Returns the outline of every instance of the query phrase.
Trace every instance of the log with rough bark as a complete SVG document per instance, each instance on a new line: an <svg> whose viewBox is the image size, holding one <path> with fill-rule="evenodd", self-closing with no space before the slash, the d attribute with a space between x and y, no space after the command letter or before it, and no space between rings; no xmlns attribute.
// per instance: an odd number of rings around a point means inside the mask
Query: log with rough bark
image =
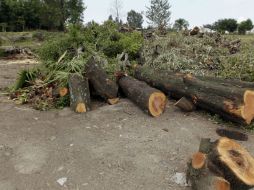
<svg viewBox="0 0 254 190"><path fill-rule="evenodd" d="M227 81L227 85L221 85L221 83L215 82L210 82L207 80L202 80L191 75L184 75L186 74L168 72L160 70L158 71L150 68L136 67L134 76L139 80L144 81L167 94L176 99L180 99L184 97L193 101L194 104L198 107L209 111L213 113L218 114L228 120L231 121L243 124L250 124L254 118L254 90L247 88L240 88L235 85L229 86L229 83ZM252 84L247 84L250 86Z"/></svg>
<svg viewBox="0 0 254 190"><path fill-rule="evenodd" d="M104 69L102 68L101 63L97 58L93 56L87 63L86 65L85 72L85 76L87 76L91 84L97 95L98 95L106 100L110 99L114 99L117 98L118 92L118 86L115 81L111 80Z"/></svg>
<svg viewBox="0 0 254 190"><path fill-rule="evenodd" d="M247 150L246 150L239 144L234 141L227 138L222 138L214 142L211 142L210 139L202 139L200 145L199 152L193 155L191 159L188 163L187 176L187 181L191 183L193 189L196 190L216 189L221 190L227 189L236 190L246 190L250 189L254 187L254 159Z"/></svg>
<svg viewBox="0 0 254 190"><path fill-rule="evenodd" d="M187 94L186 90L187 86L184 84L183 79L184 74L179 73L175 73L159 70L154 70L150 68L146 67L144 67L136 66L135 68L134 77L139 80L147 83L153 87L158 89L176 99L180 99L186 95Z"/></svg>
<svg viewBox="0 0 254 190"><path fill-rule="evenodd" d="M77 74L70 74L68 84L69 84L70 98L70 105L73 110L78 113L84 113L90 110L90 93L88 79L81 76Z"/></svg>
<svg viewBox="0 0 254 190"><path fill-rule="evenodd" d="M209 107L209 110L215 113L221 113L224 117L229 118L234 121L238 121L243 123L250 124L254 117L254 91L249 89L243 88L239 88L232 86L224 86L206 81L203 81L191 75L185 75L184 78L184 82L188 87L190 93L194 102L201 107L207 108L207 105L212 104L214 105Z"/></svg>
<svg viewBox="0 0 254 190"><path fill-rule="evenodd" d="M230 190L230 183L222 177L218 176L211 171L210 171L209 167L210 164L208 158L207 160L207 155L200 152L198 152L193 155L189 163L188 164L187 179L189 183L190 181L193 190Z"/></svg>
<svg viewBox="0 0 254 190"><path fill-rule="evenodd" d="M245 149L239 144L234 141L224 137L215 142L211 151L208 156L210 161L215 165L219 167L222 172L225 178L229 181L231 185L231 189L236 190L245 190L250 189L254 187L254 159L246 149Z"/></svg>
<svg viewBox="0 0 254 190"><path fill-rule="evenodd" d="M121 88L125 95L138 105L141 108L145 111L149 113L151 116L156 117L160 116L164 111L166 106L167 98L164 93L158 90L151 87L144 82L139 81L131 77L127 76L122 76L119 80L118 82Z"/></svg>

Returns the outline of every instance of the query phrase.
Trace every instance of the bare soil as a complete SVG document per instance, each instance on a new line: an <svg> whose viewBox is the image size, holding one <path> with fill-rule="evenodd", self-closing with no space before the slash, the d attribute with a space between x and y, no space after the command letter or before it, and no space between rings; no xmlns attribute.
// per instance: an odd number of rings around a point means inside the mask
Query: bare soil
<svg viewBox="0 0 254 190"><path fill-rule="evenodd" d="M119 104L111 106L104 106L86 114L79 115L72 112L69 108L44 112L36 111L28 106L16 105L5 96L1 90L0 103L0 190L103 190L186 190L191 188L182 185L178 185L173 177L177 173L185 173L186 163L192 154L197 151L201 137L208 137L214 139L219 138L214 131L220 126L211 121L208 117L196 112L185 114L181 112L169 101L166 112L159 118L151 118L128 100L122 99ZM9 64L0 61L0 88L3 89L14 82L17 73L21 68L31 66L31 64ZM249 141L242 143L250 152L254 154L254 136L249 131ZM60 186L59 182L65 183Z"/></svg>

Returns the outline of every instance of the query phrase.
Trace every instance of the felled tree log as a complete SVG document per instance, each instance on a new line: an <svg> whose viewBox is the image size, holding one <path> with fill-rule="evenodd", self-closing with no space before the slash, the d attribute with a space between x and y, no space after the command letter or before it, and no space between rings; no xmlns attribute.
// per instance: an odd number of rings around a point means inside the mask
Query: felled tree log
<svg viewBox="0 0 254 190"><path fill-rule="evenodd" d="M246 190L250 189L254 187L254 159L247 150L246 150L239 144L234 141L227 138L222 138L220 139L214 143L212 151L210 152L208 156L209 160L221 170L224 176L224 178L230 182L232 190Z"/></svg>
<svg viewBox="0 0 254 190"><path fill-rule="evenodd" d="M150 114L151 116L156 117L160 116L163 112L164 112L167 100L166 96L160 91L156 89L152 88L144 82L139 81L131 77L127 76L122 76L119 80L119 84L121 88L125 95L138 105L139 107Z"/></svg>
<svg viewBox="0 0 254 190"><path fill-rule="evenodd" d="M153 87L158 89L176 99L180 99L186 95L187 93L186 88L188 87L184 84L183 79L184 75L185 74L168 72L160 70L154 70L150 68L137 66L134 73L135 78L141 81L143 81L147 83Z"/></svg>
<svg viewBox="0 0 254 190"><path fill-rule="evenodd" d="M182 111L187 112L191 112L195 110L196 108L196 107L193 103L193 102L184 97L182 98L178 101L175 103L175 106L181 109Z"/></svg>
<svg viewBox="0 0 254 190"><path fill-rule="evenodd" d="M191 75L186 75L184 78L184 82L188 87L188 91L191 95L194 102L198 105L203 108L209 109L211 111L215 113L221 113L221 115L234 121L242 122L247 124L251 123L254 117L254 91L248 89L242 88L233 87L218 85L220 84L210 83L205 81L201 81L201 80ZM214 104L213 107L209 106L210 104Z"/></svg>
<svg viewBox="0 0 254 190"><path fill-rule="evenodd" d="M184 74L153 70L151 68L147 68L137 67L135 70L135 77L139 80L144 81L154 87L159 89L165 93L176 99L181 99L183 96L193 101L194 104L200 108L207 110L213 113L218 114L228 120L231 121L243 124L250 124L254 118L254 91L247 88L241 88L234 86L230 86L220 85L220 83L205 81L199 79L190 75L186 75Z"/></svg>
<svg viewBox="0 0 254 190"><path fill-rule="evenodd" d="M250 82L244 81L233 79L225 79L217 77L198 76L197 77L197 78L203 81L214 83L224 86L229 87L247 88L254 89L254 82Z"/></svg>
<svg viewBox="0 0 254 190"><path fill-rule="evenodd" d="M118 86L115 82L111 80L102 67L100 61L94 56L87 62L85 72L85 76L87 76L97 95L107 100L109 99L113 99L117 98L118 92Z"/></svg>
<svg viewBox="0 0 254 190"><path fill-rule="evenodd" d="M77 74L70 74L68 84L69 84L70 98L70 105L73 110L78 113L84 113L90 110L90 93L88 79L81 76Z"/></svg>

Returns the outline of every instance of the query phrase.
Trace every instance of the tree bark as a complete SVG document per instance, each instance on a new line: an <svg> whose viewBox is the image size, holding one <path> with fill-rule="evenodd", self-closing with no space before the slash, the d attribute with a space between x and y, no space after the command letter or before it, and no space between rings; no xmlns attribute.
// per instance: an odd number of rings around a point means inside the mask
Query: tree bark
<svg viewBox="0 0 254 190"><path fill-rule="evenodd" d="M125 95L138 105L140 108L147 112L152 116L157 117L161 115L164 112L167 100L166 96L160 91L156 89L152 88L144 82L139 81L131 77L127 76L124 76L119 79L119 84L121 88Z"/></svg>
<svg viewBox="0 0 254 190"><path fill-rule="evenodd" d="M254 91L246 88L241 88L234 86L230 86L220 85L220 83L205 81L203 81L191 75L187 75L179 73L175 73L162 71L156 71L149 68L136 67L134 75L138 80L144 81L154 87L159 89L165 93L176 99L180 99L184 97L192 101L198 107L209 111L213 113L218 114L226 119L234 122L246 124L250 124L254 118Z"/></svg>
<svg viewBox="0 0 254 190"><path fill-rule="evenodd" d="M113 99L117 98L118 92L118 86L115 81L112 81L106 73L104 69L102 67L100 61L97 60L96 57L93 56L86 64L85 75L86 76L88 77L89 81L93 87L96 92L96 94L107 100L109 99Z"/></svg>
<svg viewBox="0 0 254 190"><path fill-rule="evenodd" d="M181 109L182 111L187 112L191 112L195 110L196 108L196 107L193 103L193 102L184 97L182 98L177 102L176 101L175 106Z"/></svg>
<svg viewBox="0 0 254 190"><path fill-rule="evenodd" d="M246 190L250 189L254 187L254 159L247 150L246 150L239 144L234 141L224 137L215 142L212 150L211 151L208 155L209 160L220 169L223 174L225 179L226 179L230 182L232 190Z"/></svg>
<svg viewBox="0 0 254 190"><path fill-rule="evenodd" d="M77 74L70 74L68 84L69 84L70 98L70 105L73 110L78 113L84 113L90 110L91 109L90 104L90 93L88 79L81 76Z"/></svg>

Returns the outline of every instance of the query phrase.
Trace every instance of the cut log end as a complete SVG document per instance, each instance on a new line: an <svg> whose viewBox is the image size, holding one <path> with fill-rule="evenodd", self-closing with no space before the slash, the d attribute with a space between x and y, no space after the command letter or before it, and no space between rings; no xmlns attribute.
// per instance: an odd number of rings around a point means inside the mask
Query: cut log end
<svg viewBox="0 0 254 190"><path fill-rule="evenodd" d="M200 169L204 167L206 162L206 155L200 152L196 153L192 156L192 167L195 169Z"/></svg>
<svg viewBox="0 0 254 190"><path fill-rule="evenodd" d="M63 97L67 95L68 93L68 88L64 87L62 88L60 88L59 91L60 97Z"/></svg>
<svg viewBox="0 0 254 190"><path fill-rule="evenodd" d="M231 140L227 138L221 138L218 142L217 146L217 150L220 156L220 160L232 171L237 178L245 184L249 185L250 186L254 186L254 158L250 155L248 151L246 150L240 145L234 141Z"/></svg>
<svg viewBox="0 0 254 190"><path fill-rule="evenodd" d="M195 110L196 108L194 104L189 100L186 98L185 97L181 98L177 103L176 101L175 106L181 109L182 111L187 112L191 112Z"/></svg>
<svg viewBox="0 0 254 190"><path fill-rule="evenodd" d="M216 177L216 179L214 181L214 185L216 190L230 190L230 183L226 180L220 177Z"/></svg>
<svg viewBox="0 0 254 190"><path fill-rule="evenodd" d="M108 104L113 105L114 105L118 103L120 99L119 98L116 98L112 99L108 99Z"/></svg>
<svg viewBox="0 0 254 190"><path fill-rule="evenodd" d="M157 117L161 115L164 111L166 106L167 99L165 95L163 93L159 92L154 92L156 93L152 93L149 99L149 112L153 117Z"/></svg>
<svg viewBox="0 0 254 190"><path fill-rule="evenodd" d="M243 117L246 121L247 124L250 124L252 121L254 117L254 91L248 90L247 90L244 95L244 105L242 109L242 113Z"/></svg>
<svg viewBox="0 0 254 190"><path fill-rule="evenodd" d="M76 108L76 112L79 113L86 113L87 112L86 105L83 103L79 103Z"/></svg>

